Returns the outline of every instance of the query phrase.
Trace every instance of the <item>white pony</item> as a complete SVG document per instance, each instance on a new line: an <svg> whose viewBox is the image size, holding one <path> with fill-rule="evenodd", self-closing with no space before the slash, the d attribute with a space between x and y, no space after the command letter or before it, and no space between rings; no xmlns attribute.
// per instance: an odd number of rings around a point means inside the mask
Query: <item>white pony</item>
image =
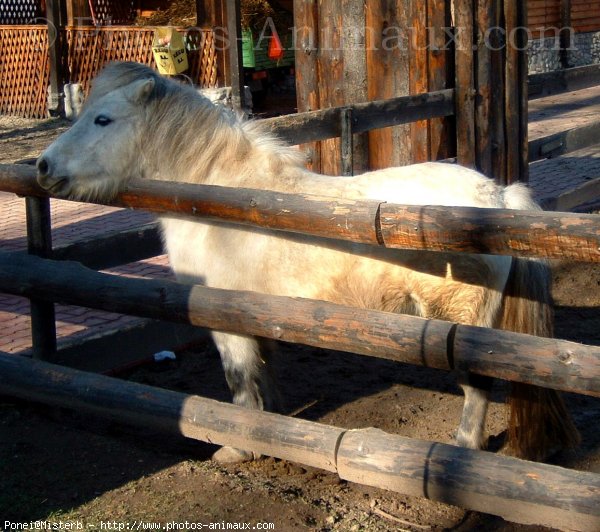
<svg viewBox="0 0 600 532"><path fill-rule="evenodd" d="M300 152L269 136L259 122L239 121L189 87L161 77L147 67L133 63L114 63L105 68L96 79L78 122L45 150L37 163L39 184L54 195L74 199L110 199L133 177L260 189L354 199L375 199L402 204L426 204L538 210L524 185L501 187L477 172L456 165L432 163L380 170L353 177L331 177L307 172ZM334 247L315 237L289 237L282 233L170 216L159 217L170 262L179 281L227 289L318 299L357 307L409 314L480 326L499 328L546 336L552 333L548 268L543 262L498 256L388 250L342 243ZM544 457L550 449L574 443L577 434L557 393L519 384L510 393L509 443L514 453L531 458ZM213 335L235 403L249 408L277 410L277 392L267 365L266 340L216 331ZM461 373L458 378L466 397L457 436L458 444L471 448L482 448L490 379ZM247 451L224 447L214 455L220 461L236 461L253 458Z"/></svg>

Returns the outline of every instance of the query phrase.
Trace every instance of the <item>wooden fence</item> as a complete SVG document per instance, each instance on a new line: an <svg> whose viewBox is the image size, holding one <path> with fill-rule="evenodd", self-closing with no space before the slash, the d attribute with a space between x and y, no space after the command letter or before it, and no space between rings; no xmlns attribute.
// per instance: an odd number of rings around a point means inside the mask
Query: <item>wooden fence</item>
<svg viewBox="0 0 600 532"><path fill-rule="evenodd" d="M0 354L1 392L155 427L212 443L237 446L337 472L340 478L459 505L524 523L536 523L571 530L593 531L600 527L600 475L581 472L391 435L372 429L353 431L244 409L204 399L112 380L43 363ZM0 291L28 296L40 301L56 301L190 323L217 329L303 343L448 370L456 369L600 397L600 347L389 313L350 308L325 302L215 289L166 281L122 278L95 272L74 263L62 263L22 254L0 253ZM393 247L424 248L421 229L426 229L432 207L404 207L375 202L354 202L248 190L135 181L113 204L198 216ZM563 246L547 245L554 242L584 241L586 250L566 252L570 258L600 262L600 216L512 211L510 226L529 236L517 238L515 246L499 240L491 248L485 234L502 234L497 225L510 211L445 207L435 212L441 229L428 233L426 248L561 257ZM0 189L38 197L47 196L37 185L32 167L1 166ZM408 231L385 230L383 220L413 210L427 215L407 224ZM451 225L451 219L463 220L472 215L469 235ZM339 333L343 329L361 329L361 338ZM403 226L402 215L392 225ZM486 228L485 216L494 221ZM291 214L281 217L282 207ZM532 224L527 218L539 215ZM535 491L528 479L535 479ZM403 330L401 339L394 333Z"/></svg>
<svg viewBox="0 0 600 532"><path fill-rule="evenodd" d="M198 439L242 447L337 472L343 478L499 515L514 521L595 532L600 526L600 476L427 442L391 436L375 430L349 431L261 412L251 412L232 406L59 368L40 361L26 361L0 354L1 392L85 410L134 423L143 423ZM600 392L600 348L506 332L347 307L320 302L187 286L172 282L115 278L72 264L53 262L49 239L48 196L35 182L31 166L0 166L0 189L28 196L30 251L41 257L0 254L0 290L32 297L41 338L36 341L46 356L43 324L52 318L51 301L62 301L148 316L327 347L445 369L467 369L471 372L598 396ZM168 212L348 240L374 246L565 258L600 262L600 216L465 208L403 206L374 201L347 201L260 191L133 180L114 205ZM270 122L273 132L295 143L341 136L341 167L352 173L352 136L361 131L462 113L460 123L474 132L492 118L476 113L471 84L461 88L317 111ZM326 324L333 322L364 333L358 341ZM478 148L460 144L463 162L475 161ZM514 116L501 116L502 128L514 119L518 105L507 107ZM474 65L468 61L463 74L472 84ZM316 309L336 319L312 321ZM78 292L82 279L95 289ZM403 329L402 340L390 332ZM291 314L301 318L295 324L288 318ZM282 205L291 214L281 217ZM514 165L523 154L515 152Z"/></svg>
<svg viewBox="0 0 600 532"><path fill-rule="evenodd" d="M571 27L577 32L585 32L600 31L600 0L528 0L528 25L534 37L553 36L542 29Z"/></svg>
<svg viewBox="0 0 600 532"><path fill-rule="evenodd" d="M600 525L600 510L597 503L600 496L600 475L576 471L458 447L388 434L376 429L350 430L260 411L254 411L204 398L82 372L38 361L31 361L0 353L0 366L3 378L0 382L0 393L103 416L132 425L155 429L221 445L231 445L334 472L345 480L427 498L495 515L523 523L535 523L565 530L596 532Z"/></svg>
<svg viewBox="0 0 600 532"><path fill-rule="evenodd" d="M0 26L0 69L2 73L0 80L0 114L13 114L33 118L44 118L48 115L47 90L49 82L48 30L46 26L33 25ZM67 82L83 84L85 92L89 87L90 81L106 63L113 60L122 61L134 61L155 66L151 47L154 29L144 27L112 26L74 26L60 31L58 35L50 35L50 39L60 38L66 51L64 59L67 69ZM217 87L217 55L213 31L194 29L184 32L190 67L188 74L194 83L200 87Z"/></svg>

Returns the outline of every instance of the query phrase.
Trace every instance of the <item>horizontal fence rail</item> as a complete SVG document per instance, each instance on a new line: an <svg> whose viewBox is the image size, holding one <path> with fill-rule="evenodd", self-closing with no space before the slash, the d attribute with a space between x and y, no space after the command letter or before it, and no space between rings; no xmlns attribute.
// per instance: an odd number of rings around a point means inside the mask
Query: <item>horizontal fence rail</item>
<svg viewBox="0 0 600 532"><path fill-rule="evenodd" d="M542 338L521 334L385 312L353 308L326 302L241 291L224 290L160 280L125 278L93 271L73 262L59 262L21 254L0 252L0 292L140 316L179 322L225 331L264 337L360 354L446 370L458 369L508 380L517 381L600 397L600 347L588 346L562 340Z"/></svg>
<svg viewBox="0 0 600 532"><path fill-rule="evenodd" d="M393 435L374 429L349 430L261 411L254 411L204 398L83 372L46 363L0 353L0 393L103 416L110 419L220 445L229 445L327 470L346 480L452 504L500 516L515 522L541 524L566 530L593 531L600 527L600 476L589 472L581 472L453 446Z"/></svg>
<svg viewBox="0 0 600 532"><path fill-rule="evenodd" d="M600 262L600 215L460 207L396 205L377 200L343 200L327 197L280 193L269 191L133 179L110 205L144 209L157 213L174 213L218 221L224 221L327 238L333 238L390 248L511 255L526 257L558 258L589 262ZM25 196L48 196L36 182L34 169L24 165L0 165L0 189Z"/></svg>
<svg viewBox="0 0 600 532"><path fill-rule="evenodd" d="M298 144L342 136L342 118L344 113L351 109L351 130L353 134L363 133L375 129L389 127L427 119L451 116L455 113L454 88L440 91L361 103L345 106L282 116L263 120L260 122L267 124L273 133L291 144Z"/></svg>

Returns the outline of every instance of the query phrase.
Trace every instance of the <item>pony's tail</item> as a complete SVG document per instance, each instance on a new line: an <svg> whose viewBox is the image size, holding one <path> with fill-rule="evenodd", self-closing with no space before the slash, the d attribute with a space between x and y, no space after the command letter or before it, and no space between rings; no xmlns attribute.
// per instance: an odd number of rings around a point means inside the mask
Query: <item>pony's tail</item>
<svg viewBox="0 0 600 532"><path fill-rule="evenodd" d="M580 442L579 434L563 401L562 395L557 391L527 384L512 382L508 398L509 408L509 416L507 446L510 452L520 457L532 460L544 459L554 452L562 448L575 446ZM551 273L548 264L544 260L514 258L503 300L503 308L500 325L501 329L544 337L552 337L554 320L551 296ZM512 209L540 210L539 206L533 201L525 185L515 183L504 190L506 206Z"/></svg>
<svg viewBox="0 0 600 532"><path fill-rule="evenodd" d="M511 382L511 386L508 399L509 413L507 448L513 454L519 457L532 460L542 460L562 448L576 446L579 442L579 434L562 399L562 395L558 391L522 383ZM553 337L553 316L550 292L550 269L545 261L513 258L513 263L505 291L503 311L500 325L502 329L545 337Z"/></svg>

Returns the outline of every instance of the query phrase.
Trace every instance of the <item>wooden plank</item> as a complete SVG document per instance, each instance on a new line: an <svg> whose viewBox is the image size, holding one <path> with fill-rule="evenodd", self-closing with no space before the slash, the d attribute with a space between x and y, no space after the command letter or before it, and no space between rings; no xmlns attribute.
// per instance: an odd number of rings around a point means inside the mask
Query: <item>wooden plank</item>
<svg viewBox="0 0 600 532"><path fill-rule="evenodd" d="M341 175L346 176L352 176L354 172L353 141L353 117L351 109L347 108L341 114Z"/></svg>
<svg viewBox="0 0 600 532"><path fill-rule="evenodd" d="M368 101L367 82L367 68L365 48L366 44L365 27L365 4L363 0L341 0L344 55L343 88L345 103L350 105ZM368 134L353 134L352 139L346 139L347 143L351 144L352 156L352 169L345 169L342 163L342 175L351 175L363 173L369 169ZM343 136L341 142L342 162L344 159L345 142ZM353 118L351 122L353 130Z"/></svg>
<svg viewBox="0 0 600 532"><path fill-rule="evenodd" d="M120 422L221 445L228 445L338 473L342 479L436 500L502 516L506 519L528 524L538 524L586 532L596 531L600 525L600 512L597 501L600 496L600 475L576 471L458 447L388 434L376 429L348 430L262 411L252 410L204 398L80 371L0 353L0 367L3 377L0 383L0 393L100 416Z"/></svg>
<svg viewBox="0 0 600 532"><path fill-rule="evenodd" d="M342 20L343 14L341 2L336 2L325 0L319 0L318 17L319 41L319 48L317 56L317 65L320 107L327 108L342 106L346 103L344 93L344 53L342 37ZM321 173L328 175L337 175L341 174L340 161L340 138L331 138L321 142Z"/></svg>
<svg viewBox="0 0 600 532"><path fill-rule="evenodd" d="M391 435L376 429L364 429L344 433L337 457L338 474L345 480L383 488L409 495L423 497L500 516L508 520L526 524L541 524L553 528L594 532L600 529L600 510L597 503L600 497L600 474L582 472L500 456L443 444Z"/></svg>
<svg viewBox="0 0 600 532"><path fill-rule="evenodd" d="M429 88L429 57L431 52L429 39L428 6L433 1L411 0L408 4L408 16L410 20L409 73L409 88L410 94L419 94L426 93ZM411 163L417 163L431 160L430 139L427 120L422 120L410 123L411 151Z"/></svg>
<svg viewBox="0 0 600 532"><path fill-rule="evenodd" d="M483 375L600 397L600 347L582 345L577 343L479 327L458 325L448 322L386 312L347 307L327 302L242 291L225 290L182 284L163 280L128 278L96 272L73 262L59 262L37 257L0 252L0 290L16 295L29 296L34 293L38 297L58 302L183 323L224 331L298 343L446 370L457 368Z"/></svg>
<svg viewBox="0 0 600 532"><path fill-rule="evenodd" d="M429 80L427 89L429 92L443 90L451 87L453 82L453 73L450 40L444 30L450 27L450 3L446 0L428 0L428 21L431 45L429 50L428 65L428 72ZM448 118L435 118L429 120L428 126L429 132L429 144L430 160L436 161L455 156L456 152L455 126L453 121Z"/></svg>
<svg viewBox="0 0 600 532"><path fill-rule="evenodd" d="M409 94L409 74L407 45L400 29L408 27L407 20L406 3L386 0L374 0L366 3L367 51L368 95L370 100L387 99ZM369 157L371 169L405 165L411 162L410 130L409 126L404 126L369 132ZM398 124L408 122L399 120Z"/></svg>
<svg viewBox="0 0 600 532"><path fill-rule="evenodd" d="M538 138L529 142L528 147L529 161L532 162L551 157L554 157L597 144L600 137L600 121L594 123Z"/></svg>
<svg viewBox="0 0 600 532"><path fill-rule="evenodd" d="M490 177L494 177L492 162L491 108L493 75L492 66L492 55L488 40L493 27L492 23L493 17L494 2L487 0L479 0L476 4L477 30L476 28L477 42L477 92L478 96L475 102L475 131L476 153L476 165L479 171Z"/></svg>
<svg viewBox="0 0 600 532"><path fill-rule="evenodd" d="M318 25L318 0L294 0L295 48L296 87L298 111L302 113L314 111L320 109L319 89L317 67L318 37L317 33ZM320 142L311 142L300 147L308 155L308 166L312 171L320 173L321 169L320 158Z"/></svg>
<svg viewBox="0 0 600 532"><path fill-rule="evenodd" d="M455 26L457 31L455 57L456 81L455 86L457 146L457 161L464 166L475 168L476 164L475 139L475 106L474 67L473 40L474 22L473 3L469 0L455 0L454 7Z"/></svg>
<svg viewBox="0 0 600 532"><path fill-rule="evenodd" d="M0 365L3 377L0 383L1 393L8 394L30 401L37 401L101 416L112 420L183 436L219 445L228 445L290 460L334 472L336 447L343 429L261 411L253 410L200 397L98 375L0 353Z"/></svg>
<svg viewBox="0 0 600 532"><path fill-rule="evenodd" d="M54 248L50 257L56 260L75 260L90 268L101 270L141 260L163 254L163 246L157 222L122 231L109 233L63 246Z"/></svg>
<svg viewBox="0 0 600 532"><path fill-rule="evenodd" d="M519 152L518 156L519 160L519 180L522 182L528 182L529 176L528 142L528 122L529 118L528 107L528 75L529 71L528 48L528 35L523 30L527 23L528 9L527 2L516 2L517 6L517 27L522 29L517 32L518 56L517 85L519 98Z"/></svg>
<svg viewBox="0 0 600 532"><path fill-rule="evenodd" d="M513 36L508 39L506 49L505 72L505 89L504 93L505 103L505 113L504 118L507 132L506 143L506 174L501 183L508 184L520 180L520 123L519 112L520 108L519 85L519 54L516 39L516 30L519 21L516 0L504 0L505 27L507 36Z"/></svg>
<svg viewBox="0 0 600 532"><path fill-rule="evenodd" d="M247 225L394 248L496 254L530 257L560 258L591 262L600 262L600 216L595 215L465 207L397 205L376 200L354 200L296 194L287 194L261 190L167 182L134 178L113 202L102 203L121 207L142 208L159 214L174 213L207 220L224 221ZM34 170L24 165L0 165L0 190L24 195L46 197L47 193L37 184Z"/></svg>
<svg viewBox="0 0 600 532"><path fill-rule="evenodd" d="M406 96L310 112L289 115L264 120L265 124L269 127L272 133L282 138L291 144L298 144L315 140L340 136L341 132L340 123L340 116L343 109L350 108L353 114L353 131L358 134L378 128L383 128L408 123L415 120L434 117L449 116L454 113L454 89L445 90L418 95Z"/></svg>
<svg viewBox="0 0 600 532"><path fill-rule="evenodd" d="M492 156L492 170L493 176L497 182L502 183L506 181L507 164L506 155L506 138L510 133L506 130L505 111L505 93L506 89L505 72L505 36L503 32L504 23L503 0L494 0L491 15L491 24L493 28L499 28L490 33L489 39L491 47L490 53L491 67L491 80L492 92L490 109L491 117L491 124L490 128Z"/></svg>
<svg viewBox="0 0 600 532"><path fill-rule="evenodd" d="M564 192L557 197L543 203L545 208L553 210L568 211L574 211L585 205L597 203L600 199L600 177L586 182L566 192Z"/></svg>

